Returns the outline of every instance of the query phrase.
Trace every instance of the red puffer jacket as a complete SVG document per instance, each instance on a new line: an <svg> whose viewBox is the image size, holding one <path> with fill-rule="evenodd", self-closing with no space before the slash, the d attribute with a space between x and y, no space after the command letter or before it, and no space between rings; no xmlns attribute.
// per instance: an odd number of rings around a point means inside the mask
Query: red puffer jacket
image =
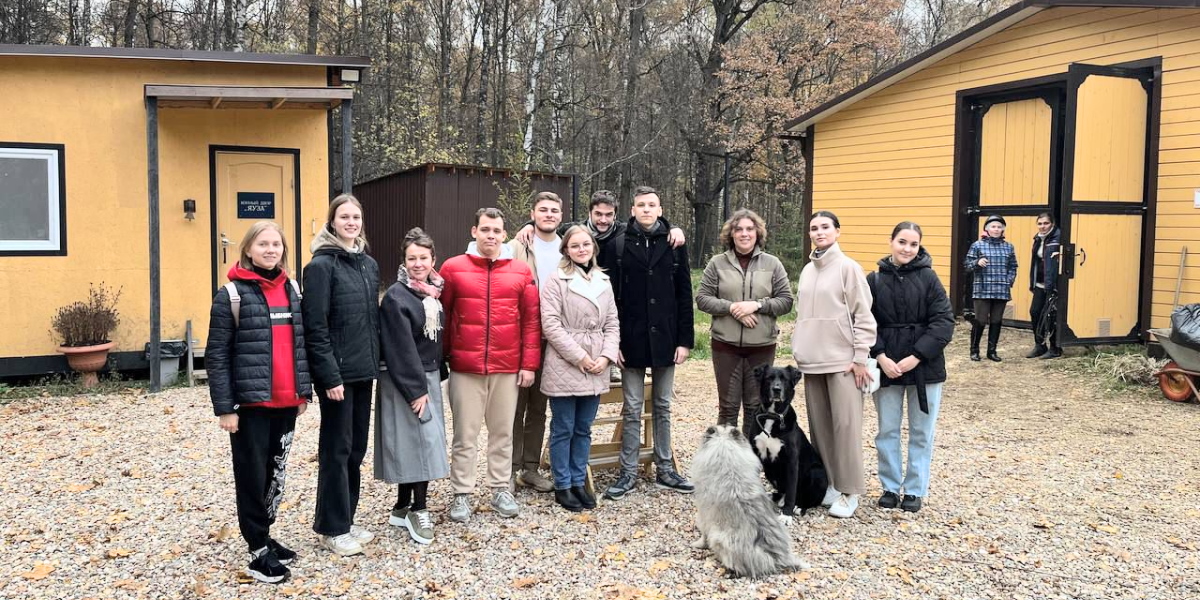
<svg viewBox="0 0 1200 600"><path fill-rule="evenodd" d="M537 371L541 364L541 346L539 294L528 265L507 257L491 261L476 254L465 254L448 259L439 271L446 283L440 297L446 316L445 346L451 369L458 372L484 375L502 373L515 373L519 370Z"/></svg>

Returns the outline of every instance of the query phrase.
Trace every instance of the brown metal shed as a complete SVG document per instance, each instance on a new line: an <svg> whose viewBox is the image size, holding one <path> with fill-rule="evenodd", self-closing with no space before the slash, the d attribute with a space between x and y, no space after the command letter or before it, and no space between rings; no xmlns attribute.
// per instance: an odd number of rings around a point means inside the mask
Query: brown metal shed
<svg viewBox="0 0 1200 600"><path fill-rule="evenodd" d="M469 242L475 213L479 208L497 206L501 190L517 184L513 177L520 172L504 169L465 165L427 163L354 185L354 193L364 206L365 233L371 245L370 253L380 265L383 283L387 284L394 280L395 273L402 260L401 245L405 233L413 227L420 226L430 234L436 245L439 265L447 258L463 253ZM564 201L564 219L575 219L575 175L540 172L525 172L519 174L528 177L534 191L555 191ZM517 215L505 215L513 219L528 220L528 212Z"/></svg>

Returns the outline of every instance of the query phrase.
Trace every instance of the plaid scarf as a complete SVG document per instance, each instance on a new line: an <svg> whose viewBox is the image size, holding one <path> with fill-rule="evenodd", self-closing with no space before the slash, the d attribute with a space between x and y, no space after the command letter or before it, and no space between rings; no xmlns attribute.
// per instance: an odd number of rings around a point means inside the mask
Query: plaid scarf
<svg viewBox="0 0 1200 600"><path fill-rule="evenodd" d="M401 265L398 269L397 276L397 281L412 291L417 297L422 299L422 303L425 313L424 333L430 340L437 341L438 333L441 329L441 305L438 300L444 286L444 281L436 271L431 270L429 275L428 282L412 279L405 266Z"/></svg>

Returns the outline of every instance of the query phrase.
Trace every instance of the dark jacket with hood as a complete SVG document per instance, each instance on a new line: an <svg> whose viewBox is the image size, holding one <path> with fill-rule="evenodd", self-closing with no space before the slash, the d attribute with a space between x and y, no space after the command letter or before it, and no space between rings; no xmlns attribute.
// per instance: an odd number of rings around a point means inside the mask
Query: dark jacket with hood
<svg viewBox="0 0 1200 600"><path fill-rule="evenodd" d="M944 382L947 378L943 350L950 341L954 327L953 311L943 285L933 269L930 256L922 246L916 257L906 265L898 266L892 263L889 256L878 260L879 270L866 277L874 299L872 310L878 325L876 341L870 352L874 358L883 352L896 363L912 354L922 361L915 369L894 380L883 375L881 387L895 385L916 386L922 409L927 411L924 384Z"/></svg>
<svg viewBox="0 0 1200 600"><path fill-rule="evenodd" d="M312 385L306 351L304 323L301 314L301 302L284 273L269 281L252 271L236 265L229 271L229 277L236 287L240 300L237 326L234 322L229 294L224 286L219 288L212 305L205 354L206 369L211 399L216 416L234 413L240 405L251 404L273 407L295 406L312 397ZM290 330L292 335L290 340L278 338L276 334ZM277 299L274 311L269 305L267 294Z"/></svg>
<svg viewBox="0 0 1200 600"><path fill-rule="evenodd" d="M626 366L633 368L673 366L676 347L693 348L694 342L693 298L686 245L672 249L667 239L671 225L661 217L654 228L648 233L634 219L630 219L625 231L617 235L624 239L613 243L622 249L622 255L609 273L613 282L619 313L622 352Z"/></svg>
<svg viewBox="0 0 1200 600"><path fill-rule="evenodd" d="M303 270L304 295L303 312L313 377L319 390L327 390L349 382L367 381L377 377L380 356L378 300L379 296L380 274L378 265L360 246L353 253L340 244L335 234L326 227L322 229L311 245L314 258Z"/></svg>
<svg viewBox="0 0 1200 600"><path fill-rule="evenodd" d="M1034 290L1038 283L1042 283L1047 292L1052 292L1056 290L1057 280L1061 255L1061 245L1060 241L1061 231L1058 226L1054 226L1044 239L1034 234L1031 257L1030 282L1030 291ZM1044 243L1043 256L1039 260L1038 253L1040 248Z"/></svg>

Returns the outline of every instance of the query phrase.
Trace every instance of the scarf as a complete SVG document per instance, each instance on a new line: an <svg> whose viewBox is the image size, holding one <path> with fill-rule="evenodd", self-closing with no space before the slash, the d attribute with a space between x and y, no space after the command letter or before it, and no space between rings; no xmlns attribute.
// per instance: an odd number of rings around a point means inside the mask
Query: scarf
<svg viewBox="0 0 1200 600"><path fill-rule="evenodd" d="M397 281L412 291L417 297L422 299L422 304L425 314L424 332L428 339L436 342L438 338L438 332L442 329L440 316L442 309L438 299L444 286L444 281L436 271L431 270L428 282L411 279L405 265L398 267Z"/></svg>
<svg viewBox="0 0 1200 600"><path fill-rule="evenodd" d="M617 229L617 225L614 221L604 233L597 230L592 222L589 217L589 219L585 221L585 226L594 237L598 243L603 242L609 237L613 235Z"/></svg>

